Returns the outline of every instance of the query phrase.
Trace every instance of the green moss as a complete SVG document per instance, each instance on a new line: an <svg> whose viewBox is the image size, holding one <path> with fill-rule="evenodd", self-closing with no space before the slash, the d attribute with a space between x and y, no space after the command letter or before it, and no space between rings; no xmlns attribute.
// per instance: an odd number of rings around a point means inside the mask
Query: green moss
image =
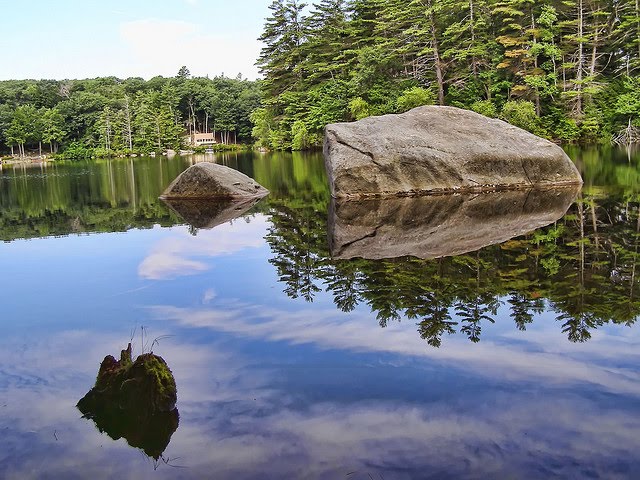
<svg viewBox="0 0 640 480"><path fill-rule="evenodd" d="M162 358L150 353L137 357L136 363L140 362L145 372L145 376L153 380L155 389L157 390L158 395L176 395L176 384L172 372Z"/></svg>
<svg viewBox="0 0 640 480"><path fill-rule="evenodd" d="M149 353L138 356L133 362L130 343L126 349L121 351L120 360L116 361L112 355L107 355L101 364L94 388L88 393L86 397L103 397L120 405L127 409L140 409L153 412L158 411L169 411L173 409L177 400L177 390L175 380L171 371L162 357Z"/></svg>
<svg viewBox="0 0 640 480"><path fill-rule="evenodd" d="M176 407L177 391L174 377L164 359L152 353L142 354L133 361L130 343L126 349L121 351L119 362L109 354L102 362L95 386L78 402L78 408L86 418L92 418L101 432L105 432L114 439L126 438L129 445L143 449L146 454L156 459L162 455L179 423L179 415Z"/></svg>

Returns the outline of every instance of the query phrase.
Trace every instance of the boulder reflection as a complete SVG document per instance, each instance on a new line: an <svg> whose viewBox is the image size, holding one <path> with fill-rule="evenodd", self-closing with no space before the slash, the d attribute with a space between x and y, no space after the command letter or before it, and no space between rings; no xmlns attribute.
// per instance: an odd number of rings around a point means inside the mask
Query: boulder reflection
<svg viewBox="0 0 640 480"><path fill-rule="evenodd" d="M578 194L580 186L570 188L515 190L478 194L446 195L342 201L332 200L329 215L329 237L331 256L340 259L359 258L377 259L410 256L426 259L457 255L478 250L486 246L501 243L554 222L562 217Z"/></svg>
<svg viewBox="0 0 640 480"><path fill-rule="evenodd" d="M187 223L192 227L198 229L210 229L239 217L244 214L261 200L261 198L252 198L248 199L238 199L234 200L226 199L221 200L219 199L197 200L191 199L180 200L174 199L161 199L165 204Z"/></svg>

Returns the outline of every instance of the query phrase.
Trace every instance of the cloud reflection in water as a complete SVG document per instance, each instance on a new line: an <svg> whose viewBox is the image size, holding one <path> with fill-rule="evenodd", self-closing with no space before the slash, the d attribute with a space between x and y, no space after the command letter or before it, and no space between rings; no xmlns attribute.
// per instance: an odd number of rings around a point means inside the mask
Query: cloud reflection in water
<svg viewBox="0 0 640 480"><path fill-rule="evenodd" d="M158 306L151 311L160 320L179 322L180 337L164 344L159 352L170 362L179 386L180 425L166 453L188 469L158 469L153 478L201 478L215 471L217 478L344 478L368 478L471 478L512 475L521 478L578 477L627 478L635 466L640 422L632 413L639 403L640 386L636 378L615 373L616 358L611 358L611 351L621 347L621 356L637 351L638 337L618 338L604 333L589 344L594 354L583 360L575 344L562 353L547 350L535 335L520 347L500 344L499 339L473 344L457 339L438 351L427 347L418 339L410 322L381 329L365 315L356 314L346 317L334 312L282 311L210 298L213 308L191 309ZM4 478L29 478L29 472L39 472L36 477L66 477L74 472L82 476L140 478L150 475L153 469L122 442L112 442L79 419L73 406L78 394L93 382L95 365L104 351L118 347L122 338L85 332L68 332L41 341L26 349L18 361L5 351L0 356L5 370L18 372L12 381L2 374L3 392L12 400L5 413L16 421L10 426L3 422L6 450L1 462ZM243 342L278 343L279 349L261 355L242 353L226 335L241 337ZM185 341L189 329L215 330L219 335L204 345ZM385 397L361 389L364 378L385 382L380 388L389 391ZM415 390L403 393L401 373L411 369L418 379ZM344 369L354 375L354 382L331 381L332 372ZM336 366L321 363L324 349L336 358ZM36 376L48 382L32 382Z"/></svg>
<svg viewBox="0 0 640 480"><path fill-rule="evenodd" d="M0 478L229 478L234 479L291 478L409 479L418 478L545 478L561 477L630 478L638 470L640 383L637 369L640 338L636 330L610 326L597 330L588 344L569 344L548 313L538 316L527 332L500 331L509 314L502 308L495 329L489 329L478 345L453 335L442 349L429 348L419 336L414 322L391 323L383 330L365 305L346 315L332 307L330 297L311 306L275 296L271 304L229 298L219 283L197 295L196 307L181 309L172 297L140 314L146 322L151 315L154 335L173 334L157 352L169 361L179 387L180 425L166 451L184 469L161 468L154 472L150 463L122 441L114 442L80 419L74 403L94 382L95 368L104 354L122 346L122 335L91 330L53 333L35 332L27 342L6 336L0 343L0 390L8 401L0 421L5 449L0 455ZM261 248L268 220L257 214L248 224L241 220L190 236L186 230L173 229L170 237L159 241L139 264L138 274L146 280L164 280L207 272L221 256L246 253L246 249ZM26 344L19 356L11 346Z"/></svg>
<svg viewBox="0 0 640 480"><path fill-rule="evenodd" d="M182 276L194 275L208 270L210 266L209 262L198 259L205 257L214 257L233 254L248 248L258 248L264 245L263 235L267 227L267 218L262 215L257 215L247 219L243 218L219 226L211 230L200 230L196 236L192 236L185 230L175 230L172 236L157 242L138 266L138 275L144 279L155 280L163 280L172 279Z"/></svg>

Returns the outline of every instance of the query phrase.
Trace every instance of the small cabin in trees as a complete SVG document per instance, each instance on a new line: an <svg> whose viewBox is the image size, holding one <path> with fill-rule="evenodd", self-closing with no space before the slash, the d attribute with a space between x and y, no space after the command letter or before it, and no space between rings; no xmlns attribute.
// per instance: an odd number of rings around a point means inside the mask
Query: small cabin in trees
<svg viewBox="0 0 640 480"><path fill-rule="evenodd" d="M192 133L190 140L192 146L208 145L212 145L217 143L214 133Z"/></svg>

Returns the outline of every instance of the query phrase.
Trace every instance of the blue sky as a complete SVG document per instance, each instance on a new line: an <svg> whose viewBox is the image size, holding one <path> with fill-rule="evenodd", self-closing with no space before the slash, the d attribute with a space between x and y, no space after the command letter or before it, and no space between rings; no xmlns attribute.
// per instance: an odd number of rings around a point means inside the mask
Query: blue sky
<svg viewBox="0 0 640 480"><path fill-rule="evenodd" d="M114 75L119 77L140 76L148 79L156 75L174 76L182 65L186 65L193 75L212 76L223 74L234 77L239 73L252 80L259 75L254 63L261 48L257 38L261 33L264 19L269 13L270 0L109 0L61 0L54 2L50 0L0 0L0 16L3 20L0 35L0 79L46 78L61 79Z"/></svg>

